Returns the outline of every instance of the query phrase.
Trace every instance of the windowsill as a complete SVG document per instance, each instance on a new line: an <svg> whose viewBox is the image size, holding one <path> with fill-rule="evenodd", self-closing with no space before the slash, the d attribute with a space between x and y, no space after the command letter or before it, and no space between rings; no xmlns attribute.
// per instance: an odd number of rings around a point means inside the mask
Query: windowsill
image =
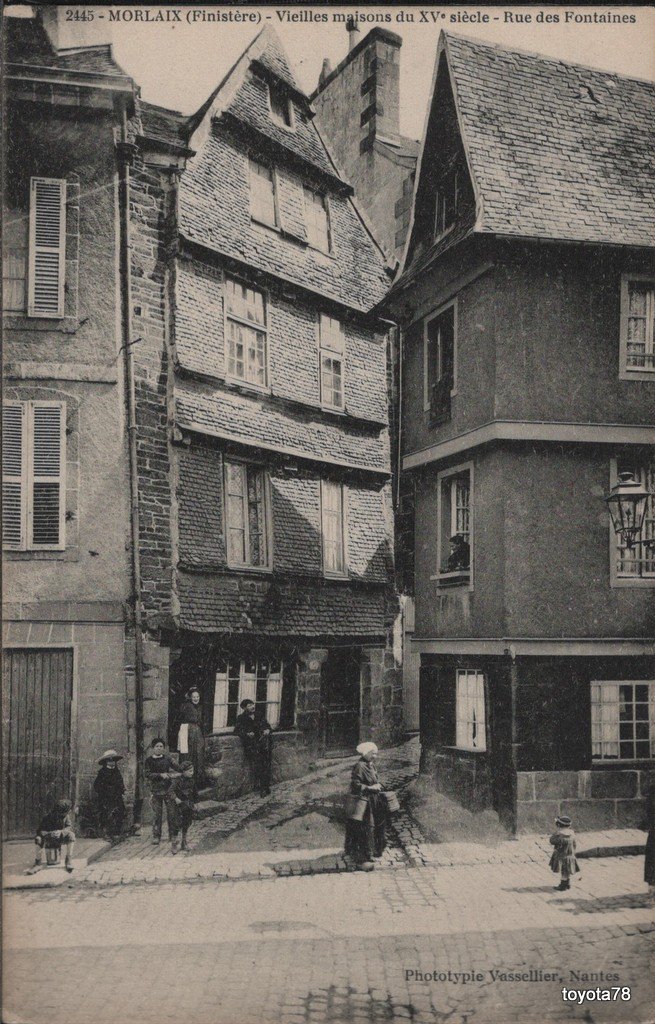
<svg viewBox="0 0 655 1024"><path fill-rule="evenodd" d="M234 732L234 726L229 726L224 729L218 730L214 730L205 738L214 737L219 737L223 739L232 737L235 741L240 743L240 738ZM300 730L295 727L292 728L279 730L273 729L271 734L273 738L280 737L292 737L301 735Z"/></svg>
<svg viewBox="0 0 655 1024"><path fill-rule="evenodd" d="M344 408L339 408L324 404L321 404L321 411L333 414L340 416L346 416L348 411Z"/></svg>
<svg viewBox="0 0 655 1024"><path fill-rule="evenodd" d="M470 571L452 572L440 573L430 576L430 581L438 583L440 587L447 588L466 587L471 590L473 589Z"/></svg>
<svg viewBox="0 0 655 1024"><path fill-rule="evenodd" d="M250 574L258 574L269 575L273 573L274 569L272 565L268 566L253 566L227 563L227 568L231 571L233 571Z"/></svg>
<svg viewBox="0 0 655 1024"><path fill-rule="evenodd" d="M485 749L480 749L464 748L453 745L446 745L441 748L447 750L463 754L470 754L476 756L485 755L489 752Z"/></svg>
<svg viewBox="0 0 655 1024"><path fill-rule="evenodd" d="M270 395L272 393L270 385L260 385L238 378L226 374L224 377L224 382L231 387L237 389L255 392L261 394L266 394Z"/></svg>
<svg viewBox="0 0 655 1024"><path fill-rule="evenodd" d="M21 560L29 558L38 558L42 556L46 558L62 558L66 553L67 549L62 547L51 548L41 547L42 548L25 549L3 548L3 557L9 557L16 556Z"/></svg>
<svg viewBox="0 0 655 1024"><path fill-rule="evenodd" d="M616 576L611 580L610 589L623 589L627 588L634 589L651 589L655 588L655 577L622 577Z"/></svg>
<svg viewBox="0 0 655 1024"><path fill-rule="evenodd" d="M312 245L309 241L306 243L308 248L312 250L312 252L318 253L330 259L334 260L336 259L336 255L332 249L328 250L323 249L317 246Z"/></svg>
<svg viewBox="0 0 655 1024"><path fill-rule="evenodd" d="M602 759L596 759L592 758L592 768L610 768L616 765L620 765L623 767L630 766L634 766L636 769L648 765L653 765L655 762L655 758L631 759L612 758Z"/></svg>
<svg viewBox="0 0 655 1024"><path fill-rule="evenodd" d="M251 223L255 224L258 226L263 227L278 234L282 234L282 228L277 224L263 221L251 214Z"/></svg>
<svg viewBox="0 0 655 1024"><path fill-rule="evenodd" d="M651 369L645 367L641 368L632 368L622 367L619 372L619 379L623 381L655 381L655 366Z"/></svg>
<svg viewBox="0 0 655 1024"><path fill-rule="evenodd" d="M349 582L350 580L349 574L337 573L331 573L324 571L322 575L324 579L337 582Z"/></svg>

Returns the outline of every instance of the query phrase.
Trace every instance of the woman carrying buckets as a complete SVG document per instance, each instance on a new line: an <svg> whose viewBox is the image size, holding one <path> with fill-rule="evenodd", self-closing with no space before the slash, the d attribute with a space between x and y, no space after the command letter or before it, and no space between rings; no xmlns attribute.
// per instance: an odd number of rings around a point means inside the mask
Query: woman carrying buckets
<svg viewBox="0 0 655 1024"><path fill-rule="evenodd" d="M378 754L378 747L373 742L363 742L355 749L361 757L352 769L350 791L346 804L347 821L346 826L345 855L352 859L358 869L369 871L374 869L373 859L381 856L387 844L386 837L386 829L389 811L398 809L397 797L392 792L385 793L379 781L374 762Z"/></svg>

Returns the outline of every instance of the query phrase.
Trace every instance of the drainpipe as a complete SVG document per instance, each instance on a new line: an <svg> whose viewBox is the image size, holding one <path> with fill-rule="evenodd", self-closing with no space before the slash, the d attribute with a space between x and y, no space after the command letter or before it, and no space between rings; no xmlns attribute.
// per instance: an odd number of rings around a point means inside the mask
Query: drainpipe
<svg viewBox="0 0 655 1024"><path fill-rule="evenodd" d="M122 107L121 139L117 144L117 154L119 167L120 283L122 347L124 356L125 386L127 406L130 489L130 510L132 569L132 589L131 600L135 633L135 683L134 687L136 750L136 770L134 800L134 823L140 825L144 791L144 721L143 650L139 532L139 500L136 431L136 407L132 348L133 344L131 314L132 299L131 284L130 193L130 167L133 161L136 147L128 141L126 107Z"/></svg>

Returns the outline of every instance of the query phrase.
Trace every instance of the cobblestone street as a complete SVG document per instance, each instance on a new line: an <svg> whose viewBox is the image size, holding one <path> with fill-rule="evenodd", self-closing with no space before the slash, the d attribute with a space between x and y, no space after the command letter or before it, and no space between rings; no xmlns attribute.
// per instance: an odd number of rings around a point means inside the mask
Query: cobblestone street
<svg viewBox="0 0 655 1024"><path fill-rule="evenodd" d="M653 911L645 905L641 857L589 860L571 893L556 893L546 863L484 864L440 868L419 867L368 874L328 874L311 878L276 878L221 884L205 880L90 889L86 886L6 895L6 936L5 1023L94 1024L156 1020L162 1024L247 1024L405 1020L424 1022L595 1021L651 1022ZM630 986L631 1000L575 1005L562 1002L561 987L593 988ZM491 972L530 971L549 973L551 980L494 980ZM576 981L571 972L609 973L605 986L597 977ZM479 980L441 979L448 971L476 973ZM423 982L410 972L438 972L439 980Z"/></svg>

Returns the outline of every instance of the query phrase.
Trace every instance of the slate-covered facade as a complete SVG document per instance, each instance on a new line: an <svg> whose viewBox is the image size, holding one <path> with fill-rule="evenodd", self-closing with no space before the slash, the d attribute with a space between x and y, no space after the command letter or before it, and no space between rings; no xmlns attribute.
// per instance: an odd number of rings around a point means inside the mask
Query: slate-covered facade
<svg viewBox="0 0 655 1024"><path fill-rule="evenodd" d="M420 657L422 767L440 788L470 807L493 807L513 831L544 831L558 813L570 813L578 829L637 824L655 752L654 533L655 369L653 350L655 187L650 156L654 137L654 85L442 33L437 55L427 132L422 145L410 238L402 272L383 308L399 320L403 333L402 455L404 472L415 488L414 537L417 653ZM620 547L603 500L623 468L634 472L651 493L643 532L633 550Z"/></svg>
<svg viewBox="0 0 655 1024"><path fill-rule="evenodd" d="M276 772L291 775L322 750L347 749L366 736L388 743L401 729L402 684L398 674L399 649L393 645L394 600L385 324L368 314L389 286L385 260L352 200L352 190L336 169L315 126L311 106L297 86L275 34L268 28L256 38L198 113L188 119L142 102L133 125L131 308L136 380L142 594L147 630L146 655L158 664L157 680L145 695L147 736L168 729L173 742L178 701L192 682L201 688L210 748L222 751L221 793L234 792L246 785L239 746L231 733L240 700L252 696L277 729Z"/></svg>
<svg viewBox="0 0 655 1024"><path fill-rule="evenodd" d="M3 377L3 670L4 834L14 837L31 835L51 801L64 797L84 806L102 751L111 746L121 750L130 803L134 793L136 746L133 725L135 662L129 519L129 483L122 345L119 318L117 169L114 132L120 127L120 111L133 116L136 90L105 45L55 48L56 17L49 17L50 36L40 18L4 18L5 143L3 233Z"/></svg>

